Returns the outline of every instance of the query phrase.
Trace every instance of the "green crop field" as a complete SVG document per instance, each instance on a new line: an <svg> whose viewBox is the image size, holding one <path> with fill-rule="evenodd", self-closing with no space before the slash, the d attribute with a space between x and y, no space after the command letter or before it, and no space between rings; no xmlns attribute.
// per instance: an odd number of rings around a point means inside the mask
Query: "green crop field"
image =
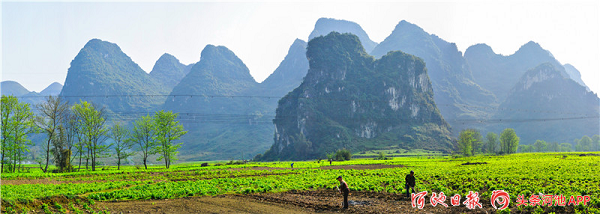
<svg viewBox="0 0 600 214"><path fill-rule="evenodd" d="M307 191L335 189L339 183L334 179L341 174L354 192L374 192L393 195L402 195L404 186L404 177L410 170L414 170L417 181L416 187L418 192L428 191L428 197L433 192L442 192L449 198L457 193L464 197L469 191L478 192L482 201L489 201L493 190L504 190L511 196L509 209L513 212L564 212L566 207L554 206L516 206L518 196L523 194L526 200L532 195L564 195L568 201L570 196L589 196L590 201L583 204L565 206L572 207L568 212L598 212L600 205L600 153L531 153L496 156L457 157L443 156L398 157L387 160L357 159L329 164L327 161L310 161L294 162L294 170L290 169L291 162L254 162L237 165L225 165L201 167L199 163L174 165L168 170L155 165L146 170L131 166L118 170L114 167L106 170L65 173L43 173L33 170L29 173L2 173L1 180L2 212L72 212L95 212L100 210L90 208L91 204L103 201L134 201L154 199L173 199L189 197L235 194L248 195L263 193L284 193L292 190ZM370 165L374 164L395 165L397 167L365 169L342 168L344 166ZM426 206L431 206L427 200ZM451 204L447 198L446 203Z"/></svg>

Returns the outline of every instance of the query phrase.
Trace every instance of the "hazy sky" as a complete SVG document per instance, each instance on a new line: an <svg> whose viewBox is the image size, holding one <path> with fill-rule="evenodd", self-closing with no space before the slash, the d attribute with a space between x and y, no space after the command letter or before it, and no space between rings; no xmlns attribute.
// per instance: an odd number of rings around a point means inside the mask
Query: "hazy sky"
<svg viewBox="0 0 600 214"><path fill-rule="evenodd" d="M244 61L257 81L261 82L272 73L286 55L289 47L297 37L306 41L318 18L325 17L354 21L363 27L373 41L382 42L402 19L422 27L426 31L456 44L461 51L474 44L485 43L491 46L496 53L510 55L528 41L538 42L543 48L550 51L562 63L570 63L579 70L585 83L595 92L600 91L600 1L469 1L356 3L338 2L262 2L238 2L234 3L212 2L165 3L157 2L6 2L1 2L2 20L2 72L1 80L16 80L30 90L40 91L53 82L64 82L71 61L88 40L96 38L115 43L148 73L162 53L170 53L186 65L199 61L201 50L208 44L226 46Z"/></svg>

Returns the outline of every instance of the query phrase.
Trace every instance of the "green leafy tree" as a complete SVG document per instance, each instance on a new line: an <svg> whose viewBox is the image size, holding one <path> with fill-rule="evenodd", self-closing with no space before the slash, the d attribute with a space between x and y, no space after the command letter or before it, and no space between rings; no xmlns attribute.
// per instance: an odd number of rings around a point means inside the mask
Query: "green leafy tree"
<svg viewBox="0 0 600 214"><path fill-rule="evenodd" d="M154 130L155 134L153 139L158 143L154 148L153 153L159 155L158 161L163 160L165 161L165 165L167 169L170 167L172 161L176 161L178 152L177 149L181 147L181 143L174 145L175 141L179 140L183 135L187 133L184 129L182 125L176 119L178 114L170 112L165 112L161 110L154 115Z"/></svg>
<svg viewBox="0 0 600 214"><path fill-rule="evenodd" d="M77 149L77 155L74 156L74 158L79 158L78 169L81 169L82 159L85 158L86 160L90 157L87 154L89 153L88 146L85 135L83 131L84 130L80 125L80 119L78 115L74 112L73 108L71 108L71 113L69 119L69 125L67 126L71 127L74 137L73 142L74 140L73 147Z"/></svg>
<svg viewBox="0 0 600 214"><path fill-rule="evenodd" d="M592 147L592 140L591 138L587 136L583 136L579 141L577 145L578 149L578 151L591 151Z"/></svg>
<svg viewBox="0 0 600 214"><path fill-rule="evenodd" d="M571 144L575 146L575 151L581 151L580 145L579 141L581 140L576 138L572 141L574 142Z"/></svg>
<svg viewBox="0 0 600 214"><path fill-rule="evenodd" d="M18 102L17 98L13 96L8 96L2 95L1 98L1 140L1 163L0 172L4 172L4 166L6 162L10 152L9 148L9 144L12 140L11 132L14 129L11 122L13 118L12 117L15 106Z"/></svg>
<svg viewBox="0 0 600 214"><path fill-rule="evenodd" d="M529 145L519 145L519 151L522 153L528 153L533 151L533 146Z"/></svg>
<svg viewBox="0 0 600 214"><path fill-rule="evenodd" d="M472 154L474 155L478 153L481 153L484 148L483 147L484 143L483 142L483 138L479 131L475 129L470 129L472 133L472 138L473 136L474 140L472 143Z"/></svg>
<svg viewBox="0 0 600 214"><path fill-rule="evenodd" d="M334 160L335 154L336 153L331 152L333 153L330 153L326 154L328 160Z"/></svg>
<svg viewBox="0 0 600 214"><path fill-rule="evenodd" d="M22 161L26 158L25 154L29 151L29 146L32 146L31 142L27 137L28 134L35 133L37 130L34 121L35 118L28 103L20 103L17 98L13 96L3 96L1 97L2 107L2 129L2 171L4 171L4 164L7 164L10 172L16 172L16 169L22 166Z"/></svg>
<svg viewBox="0 0 600 214"><path fill-rule="evenodd" d="M92 104L84 101L79 104L75 104L73 107L73 112L78 116L78 126L80 126L81 133L88 151L88 157L91 161L91 165L92 171L95 171L98 159L98 158L107 156L109 149L113 144L104 144L105 139L106 141L108 131L105 127L106 120L104 111L103 109L99 109Z"/></svg>
<svg viewBox="0 0 600 214"><path fill-rule="evenodd" d="M592 150L595 151L600 151L600 135L594 135L592 138Z"/></svg>
<svg viewBox="0 0 600 214"><path fill-rule="evenodd" d="M501 148L502 153L507 154L515 153L517 150L519 143L520 139L519 138L516 134L514 130L515 129L509 128L503 130L500 136Z"/></svg>
<svg viewBox="0 0 600 214"><path fill-rule="evenodd" d="M459 137L459 143L458 141L459 150L462 154L466 156L470 156L471 154L472 148L472 143L471 143L473 140L471 133L466 130L464 130L460 132Z"/></svg>
<svg viewBox="0 0 600 214"><path fill-rule="evenodd" d="M556 142L550 142L552 143L548 143L548 151L553 152L558 152L560 151L559 146L560 145Z"/></svg>
<svg viewBox="0 0 600 214"><path fill-rule="evenodd" d="M58 96L48 96L45 101L37 105L38 110L40 115L36 122L37 126L47 135L46 150L46 156L44 172L47 172L50 159L50 153L52 149L51 144L53 139L55 139L58 132L58 127L62 124L66 117L69 109L69 105L62 98ZM57 162L59 160L54 160Z"/></svg>
<svg viewBox="0 0 600 214"><path fill-rule="evenodd" d="M492 132L488 132L486 136L487 143L486 141L487 151L489 153L495 153L498 147L498 138L497 134Z"/></svg>
<svg viewBox="0 0 600 214"><path fill-rule="evenodd" d="M112 138L114 142L114 148L117 159L118 170L120 170L121 163L121 159L122 160L126 159L134 154L134 153L130 151L133 145L133 141L127 140L129 138L127 138L129 134L128 130L118 123L116 123L111 127L110 132L110 138Z"/></svg>
<svg viewBox="0 0 600 214"><path fill-rule="evenodd" d="M128 140L132 142L138 146L138 150L141 151L144 165L145 169L147 169L147 161L148 157L152 152L153 148L156 146L156 142L154 139L155 135L154 126L154 121L152 116L146 115L148 116L143 116L134 122L134 125Z"/></svg>
<svg viewBox="0 0 600 214"><path fill-rule="evenodd" d="M536 152L546 152L547 150L547 143L545 141L541 140L537 140L534 144L533 146L534 146Z"/></svg>
<svg viewBox="0 0 600 214"><path fill-rule="evenodd" d="M481 151L481 148L483 144L482 141L481 136L477 130L471 129L467 129L462 131L461 131L459 135L459 150L462 154L466 156L475 155L476 153Z"/></svg>
<svg viewBox="0 0 600 214"><path fill-rule="evenodd" d="M568 143L561 143L559 147L559 151L562 152L571 152L572 150L572 144Z"/></svg>

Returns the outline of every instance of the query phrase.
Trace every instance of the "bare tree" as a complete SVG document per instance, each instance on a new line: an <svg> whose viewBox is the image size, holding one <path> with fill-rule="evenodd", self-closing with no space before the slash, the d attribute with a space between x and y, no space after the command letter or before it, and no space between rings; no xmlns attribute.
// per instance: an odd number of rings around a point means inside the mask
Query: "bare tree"
<svg viewBox="0 0 600 214"><path fill-rule="evenodd" d="M78 154L81 152L77 146L79 142L80 137L79 136L79 130L77 126L77 115L69 110L68 113L66 117L64 122L65 138L65 147L72 152L72 156L68 158L70 158L69 163L72 163L77 156L76 154ZM77 153L73 153L74 149L78 149Z"/></svg>
<svg viewBox="0 0 600 214"><path fill-rule="evenodd" d="M63 101L62 97L52 96L47 96L46 101L41 103L36 106L40 113L40 117L36 120L36 124L47 136L46 158L44 172L47 172L50 159L51 142L57 134L58 128L65 118L67 114L69 107L66 101Z"/></svg>

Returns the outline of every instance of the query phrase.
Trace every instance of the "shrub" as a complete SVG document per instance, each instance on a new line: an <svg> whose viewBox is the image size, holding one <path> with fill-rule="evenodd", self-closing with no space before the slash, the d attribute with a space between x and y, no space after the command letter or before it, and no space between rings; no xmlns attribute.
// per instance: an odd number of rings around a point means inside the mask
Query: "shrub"
<svg viewBox="0 0 600 214"><path fill-rule="evenodd" d="M351 154L349 150L345 149L340 149L342 150L338 150L335 155L335 160L341 161L346 160L350 160L351 158Z"/></svg>
<svg viewBox="0 0 600 214"><path fill-rule="evenodd" d="M383 152L379 152L378 154L380 155L374 159L376 160L386 160L388 159Z"/></svg>

